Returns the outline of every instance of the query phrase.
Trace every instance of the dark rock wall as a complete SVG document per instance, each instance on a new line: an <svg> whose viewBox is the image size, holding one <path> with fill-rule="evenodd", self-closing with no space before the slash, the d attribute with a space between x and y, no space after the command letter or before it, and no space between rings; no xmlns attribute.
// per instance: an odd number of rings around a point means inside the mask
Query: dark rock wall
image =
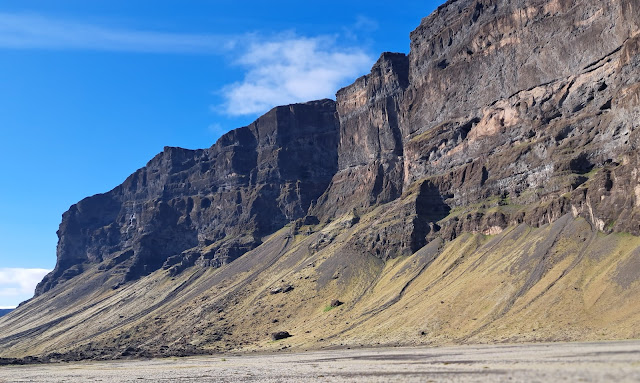
<svg viewBox="0 0 640 383"><path fill-rule="evenodd" d="M390 232L386 247L375 252L384 258L406 253L439 232L446 239L465 231L497 233L509 224L525 222L539 227L569 213L586 217L596 229L621 228L619 214L636 215L628 207L636 197L628 193L624 203L602 195L611 192L596 186L603 174L626 174L612 181L631 176L633 167L617 168L634 150L632 142L638 127L637 109L634 104L640 79L637 44L640 21L638 1L622 0L604 2L545 0L517 1L486 0L451 0L425 19L411 35L411 52L407 58L401 54L383 54L370 73L336 94L341 126L339 158L340 170L312 212L322 218L348 213L353 208L365 210L397 199L402 193L416 193L415 183L422 184L427 178L440 196L432 195L433 205L421 203L403 204L402 214L391 208L386 214L399 226L391 231L389 224L370 229ZM442 203L461 212L435 220ZM624 188L632 187L635 181L627 180Z"/></svg>
<svg viewBox="0 0 640 383"><path fill-rule="evenodd" d="M100 264L101 269L123 274L123 281L131 280L162 267L185 267L196 263L218 265L228 262L260 244L260 238L305 215L311 202L320 196L337 170L338 123L335 114L335 103L330 100L318 101L275 108L248 126L232 131L220 138L216 144L205 150L191 150L167 147L144 167L133 174L121 185L107 193L87 198L72 206L64 215L58 232L57 267L38 285L37 294L41 294L57 284L82 272L85 264Z"/></svg>
<svg viewBox="0 0 640 383"><path fill-rule="evenodd" d="M407 114L406 133L421 131L441 122L475 113L479 107L510 96L515 93L572 75L620 47L639 25L638 2L631 0L588 1L584 0L460 0L448 3L423 20L418 28L411 33L410 76L411 87L405 105L414 107Z"/></svg>
<svg viewBox="0 0 640 383"><path fill-rule="evenodd" d="M329 189L318 202L318 206L312 213L323 218L343 214L354 208L366 208L377 203L386 203L399 197L402 192L403 176L402 172L403 138L398 119L400 97L408 85L408 58L402 53L383 53L372 69L371 73L358 79L354 84L340 90L336 95L337 109L340 121L340 138L338 150L340 172L335 176Z"/></svg>
<svg viewBox="0 0 640 383"><path fill-rule="evenodd" d="M306 222L326 222L346 214L379 213L379 223L358 231L353 249L385 259L414 252L437 236L450 240L463 232L498 233L510 224L545 225L568 213L586 218L595 230L640 233L639 213L640 200L638 150L640 79L640 0L587 1L583 0L459 0L446 3L424 20L411 35L411 54L383 53L370 72L336 94L336 103L326 100L275 108L252 124L226 134L212 147L203 151L167 148L113 191L85 199L65 213L59 230L58 265L38 287L38 294L83 271L84 265L100 263L102 268L129 280L164 266L174 274L191 265L218 266L259 245L262 237L307 214Z"/></svg>

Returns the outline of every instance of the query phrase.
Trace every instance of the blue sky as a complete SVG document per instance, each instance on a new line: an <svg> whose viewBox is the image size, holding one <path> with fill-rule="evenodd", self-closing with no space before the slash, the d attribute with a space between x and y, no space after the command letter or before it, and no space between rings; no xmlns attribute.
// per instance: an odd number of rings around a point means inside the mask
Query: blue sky
<svg viewBox="0 0 640 383"><path fill-rule="evenodd" d="M273 106L334 96L337 90L367 72L382 51L409 52L409 33L443 1L326 1L309 5L301 1L109 0L22 0L0 2L0 196L0 307L10 307L31 296L34 284L55 264L56 231L63 212L84 197L112 189L166 146L202 148L211 146L219 136L229 130L246 125Z"/></svg>

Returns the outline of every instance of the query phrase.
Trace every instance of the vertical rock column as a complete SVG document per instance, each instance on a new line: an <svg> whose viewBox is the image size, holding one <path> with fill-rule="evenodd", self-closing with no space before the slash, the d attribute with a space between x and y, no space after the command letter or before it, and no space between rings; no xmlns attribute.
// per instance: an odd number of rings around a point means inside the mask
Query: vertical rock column
<svg viewBox="0 0 640 383"><path fill-rule="evenodd" d="M312 213L322 218L340 215L350 211L354 208L359 209L394 200L401 195L403 180L403 138L399 126L399 108L404 90L408 85L408 57L401 53L383 53L372 69L370 74L357 79L354 84L340 90L336 95L337 109L340 122L340 138L338 150L338 158L339 172L334 176L329 188L321 198Z"/></svg>

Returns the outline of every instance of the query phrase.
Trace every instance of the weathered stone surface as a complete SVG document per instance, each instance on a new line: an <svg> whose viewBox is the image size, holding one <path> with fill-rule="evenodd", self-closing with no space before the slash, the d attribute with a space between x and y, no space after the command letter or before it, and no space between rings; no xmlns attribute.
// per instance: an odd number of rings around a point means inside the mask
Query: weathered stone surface
<svg viewBox="0 0 640 383"><path fill-rule="evenodd" d="M335 115L335 104L331 99L275 108L252 124L225 134L211 148L204 150L191 150L167 147L144 167L133 174L121 185L107 193L86 198L70 208L64 215L59 231L58 260L56 267L39 285L36 292L40 294L61 282L81 273L85 264L100 264L100 268L111 273L123 273L123 282L135 279L163 266L175 273L191 265L218 266L233 260L245 252L259 245L262 237L305 215L311 202L322 194L337 168L338 124Z"/></svg>
<svg viewBox="0 0 640 383"><path fill-rule="evenodd" d="M637 0L615 0L596 3L582 0L532 0L517 2L506 0L459 0L448 2L424 20L411 35L410 74L410 88L408 97L405 134L428 129L434 124L473 114L481 107L524 90L574 75L620 47L640 26Z"/></svg>
<svg viewBox="0 0 640 383"><path fill-rule="evenodd" d="M339 156L340 169L313 211L317 217L338 216L356 208L362 212L391 201L380 224L359 233L360 239L353 242L363 251L371 251L384 258L413 253L440 232L443 238L451 239L463 232L497 233L509 225L525 222L536 227L553 221L568 213L585 217L599 230L621 230L640 233L633 223L635 197L629 191L635 187L634 144L638 123L637 99L640 77L638 62L638 35L640 20L638 2L625 0L604 2L537 0L523 2L458 0L449 2L424 20L412 34L410 56L383 54L370 73L337 94L341 128ZM397 198L403 194L415 194L426 179L432 187L429 197ZM609 182L622 182L619 198L611 198Z"/></svg>
<svg viewBox="0 0 640 383"><path fill-rule="evenodd" d="M403 137L398 120L399 98L408 84L408 58L403 54L386 52L382 54L369 75L361 77L353 84L339 91L336 96L338 114L340 119L339 164L339 173L333 178L332 183L327 191L318 202L317 208L313 209L313 213L319 217L335 216L349 212L353 207L365 208L378 203L386 203L401 196L403 178L402 171Z"/></svg>

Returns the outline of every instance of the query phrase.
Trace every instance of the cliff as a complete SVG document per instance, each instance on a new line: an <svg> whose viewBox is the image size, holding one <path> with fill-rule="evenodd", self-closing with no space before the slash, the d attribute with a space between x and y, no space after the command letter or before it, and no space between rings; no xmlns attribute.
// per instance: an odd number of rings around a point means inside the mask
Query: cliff
<svg viewBox="0 0 640 383"><path fill-rule="evenodd" d="M583 0L451 0L423 20L411 36L411 54L383 53L370 72L336 94L336 101L324 100L275 108L252 124L228 133L206 151L168 148L110 192L84 199L64 214L60 228L56 268L38 285L37 296L3 319L0 356L42 355L46 358L107 358L131 355L179 355L220 350L271 350L284 343L269 343L266 333L287 329L294 334L285 344L303 349L350 344L429 344L508 341L622 339L640 336L634 325L640 318L640 157L640 1L632 0L590 2ZM346 303L338 307L327 306L334 298Z"/></svg>
<svg viewBox="0 0 640 383"><path fill-rule="evenodd" d="M107 193L86 198L64 213L58 234L57 266L37 287L36 296L79 274L89 265L99 265L99 270L123 276L114 287L163 268L175 273L196 263L202 266L221 266L259 245L262 237L275 231L291 221L304 216L311 202L323 192L337 168L338 125L335 116L335 104L331 99L275 108L250 125L224 134L212 148L204 150L191 150L167 147L144 167L133 174L121 185Z"/></svg>

